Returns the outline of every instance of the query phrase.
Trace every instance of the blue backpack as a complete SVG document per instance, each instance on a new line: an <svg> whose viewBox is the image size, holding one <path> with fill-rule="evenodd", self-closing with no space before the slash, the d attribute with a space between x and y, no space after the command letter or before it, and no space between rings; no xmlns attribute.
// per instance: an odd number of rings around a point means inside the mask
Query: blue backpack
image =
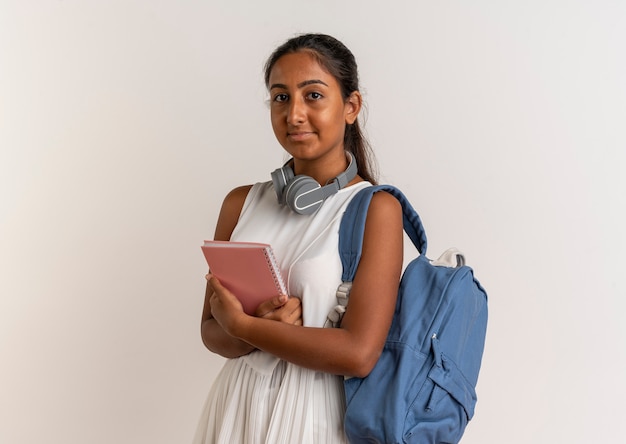
<svg viewBox="0 0 626 444"><path fill-rule="evenodd" d="M409 263L402 276L393 321L381 356L371 373L366 378L347 378L344 383L347 408L345 418L345 429L350 443L414 443L418 444L459 443L468 422L473 416L477 399L475 390L483 352L487 325L487 294L464 263L463 256L452 248L439 261L440 265L426 257L426 236L420 218L401 191L394 187L384 185L365 188L354 197L342 218L339 235L339 250L343 267L342 280L346 283L352 282L360 259L363 235L368 206L374 193L383 190L395 196L402 205L404 230L421 254ZM337 292L340 303L347 304L347 290ZM445 266L452 259L455 263Z"/></svg>

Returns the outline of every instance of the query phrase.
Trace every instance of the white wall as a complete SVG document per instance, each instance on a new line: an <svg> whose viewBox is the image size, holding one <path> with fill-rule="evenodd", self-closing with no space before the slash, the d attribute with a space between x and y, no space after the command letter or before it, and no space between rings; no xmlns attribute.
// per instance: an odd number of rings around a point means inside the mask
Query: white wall
<svg viewBox="0 0 626 444"><path fill-rule="evenodd" d="M626 286L622 278L625 251L626 65L624 53L626 5L618 0L438 1L368 2L345 0L248 2L228 0L197 1L0 0L0 443L189 443L206 393L222 361L204 350L198 335L205 267L198 244L211 235L223 194L236 185L269 179L269 172L281 164L283 155L271 132L262 81L262 63L276 45L299 31L329 32L344 41L358 57L368 109L367 128L377 152L384 181L401 186L422 214L430 239L430 257L453 245L463 249L490 296L490 321L476 415L467 430L463 443L583 443L620 441L626 383Z"/></svg>

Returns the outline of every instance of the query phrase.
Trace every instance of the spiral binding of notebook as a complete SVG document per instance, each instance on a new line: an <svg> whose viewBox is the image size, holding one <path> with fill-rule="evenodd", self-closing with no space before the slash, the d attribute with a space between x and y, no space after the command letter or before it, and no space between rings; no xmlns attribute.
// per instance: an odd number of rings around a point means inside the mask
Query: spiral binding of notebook
<svg viewBox="0 0 626 444"><path fill-rule="evenodd" d="M276 287L280 294L288 294L285 283L279 270L280 270L272 249L269 246L264 250L266 259L268 261L268 265L272 273Z"/></svg>

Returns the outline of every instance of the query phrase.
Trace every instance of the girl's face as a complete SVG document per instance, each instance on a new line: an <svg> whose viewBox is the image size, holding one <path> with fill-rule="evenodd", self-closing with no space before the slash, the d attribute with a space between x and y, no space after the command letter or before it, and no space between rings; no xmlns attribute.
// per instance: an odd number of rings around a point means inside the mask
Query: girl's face
<svg viewBox="0 0 626 444"><path fill-rule="evenodd" d="M272 126L276 137L285 150L295 159L295 170L305 168L310 161L327 160L328 162L340 160L340 167L345 164L345 159L343 141L346 123L351 124L356 120L361 106L361 95L354 91L346 101L342 96L340 86L335 78L325 70L320 65L311 54L304 52L283 55L275 64L270 73L269 82L271 117ZM304 171L296 171L298 175Z"/></svg>

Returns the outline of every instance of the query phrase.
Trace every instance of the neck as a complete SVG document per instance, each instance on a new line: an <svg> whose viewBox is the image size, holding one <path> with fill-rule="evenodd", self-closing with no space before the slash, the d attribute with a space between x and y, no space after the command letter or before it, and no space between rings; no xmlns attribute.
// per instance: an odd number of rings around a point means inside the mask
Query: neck
<svg viewBox="0 0 626 444"><path fill-rule="evenodd" d="M306 175L314 179L322 186L338 176L348 168L348 158L343 150L338 158L336 155L331 158L327 156L323 159L308 160L306 159L294 159L292 167L295 175Z"/></svg>

